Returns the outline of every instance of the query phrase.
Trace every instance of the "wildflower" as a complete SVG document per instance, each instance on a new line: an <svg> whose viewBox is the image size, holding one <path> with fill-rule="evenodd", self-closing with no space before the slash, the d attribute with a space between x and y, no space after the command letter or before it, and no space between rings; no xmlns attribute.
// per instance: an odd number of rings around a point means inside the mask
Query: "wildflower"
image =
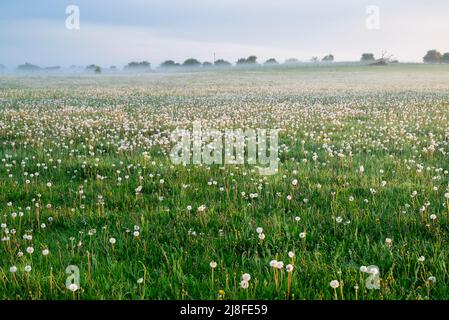
<svg viewBox="0 0 449 320"><path fill-rule="evenodd" d="M286 267L286 271L289 273L293 271L294 267L292 264L288 264Z"/></svg>
<svg viewBox="0 0 449 320"><path fill-rule="evenodd" d="M24 271L28 273L31 272L32 268L30 265L26 265L24 268Z"/></svg>
<svg viewBox="0 0 449 320"><path fill-rule="evenodd" d="M431 275L428 279L428 281L432 283L436 283L436 277L432 276Z"/></svg>
<svg viewBox="0 0 449 320"><path fill-rule="evenodd" d="M42 252L43 257L44 256L48 256L50 252L49 251L48 249L44 249Z"/></svg>
<svg viewBox="0 0 449 320"><path fill-rule="evenodd" d="M75 292L79 289L78 285L74 283L73 283L69 285L68 288L70 291Z"/></svg>
<svg viewBox="0 0 449 320"><path fill-rule="evenodd" d="M260 240L264 240L265 238L265 234L264 233L260 233L258 236L258 237Z"/></svg>
<svg viewBox="0 0 449 320"><path fill-rule="evenodd" d="M361 266L360 269L360 271L366 273L368 270L366 266Z"/></svg>
<svg viewBox="0 0 449 320"><path fill-rule="evenodd" d="M139 237L140 234L139 231L134 231L133 234L134 237Z"/></svg>
<svg viewBox="0 0 449 320"><path fill-rule="evenodd" d="M27 247L26 251L28 252L26 253L33 254L34 250L34 248L32 247Z"/></svg>
<svg viewBox="0 0 449 320"><path fill-rule="evenodd" d="M249 286L249 282L244 280L243 279L240 283L240 287L243 289L247 289Z"/></svg>
<svg viewBox="0 0 449 320"><path fill-rule="evenodd" d="M298 180L297 179L293 179L295 180L292 180L292 185L295 186L298 184Z"/></svg>
<svg viewBox="0 0 449 320"><path fill-rule="evenodd" d="M110 238L109 241L111 245L117 244L116 243L116 239L114 238Z"/></svg>
<svg viewBox="0 0 449 320"><path fill-rule="evenodd" d="M299 235L300 238L303 239L306 237L306 232L301 232Z"/></svg>
<svg viewBox="0 0 449 320"><path fill-rule="evenodd" d="M142 284L144 281L144 279L143 278L139 278L137 281L138 284Z"/></svg>
<svg viewBox="0 0 449 320"><path fill-rule="evenodd" d="M291 252L288 252L288 256L291 258L292 258L296 255L295 254L293 251L289 251Z"/></svg>
<svg viewBox="0 0 449 320"><path fill-rule="evenodd" d="M16 273L17 271L17 267L16 266L12 266L9 268L9 272L12 273Z"/></svg>
<svg viewBox="0 0 449 320"><path fill-rule="evenodd" d="M215 269L217 267L217 263L215 261L211 261L210 263L210 267L213 269Z"/></svg>
<svg viewBox="0 0 449 320"><path fill-rule="evenodd" d="M341 223L343 220L341 217L337 217L336 220L337 223Z"/></svg>
<svg viewBox="0 0 449 320"><path fill-rule="evenodd" d="M437 219L437 216L435 214L431 214L430 217L431 220L433 220Z"/></svg>
<svg viewBox="0 0 449 320"><path fill-rule="evenodd" d="M418 259L419 262L424 262L425 261L425 257L424 256L420 256Z"/></svg>
<svg viewBox="0 0 449 320"><path fill-rule="evenodd" d="M259 227L256 229L257 234L258 233L259 234L263 233L263 228Z"/></svg>
<svg viewBox="0 0 449 320"><path fill-rule="evenodd" d="M391 238L387 238L386 237L385 242L387 245L391 245L392 241L392 239Z"/></svg>
<svg viewBox="0 0 449 320"><path fill-rule="evenodd" d="M339 285L340 285L338 280L332 280L330 283L331 288L335 289L339 287Z"/></svg>
<svg viewBox="0 0 449 320"><path fill-rule="evenodd" d="M276 261L278 260L271 260L269 264L271 268L272 267L275 268L276 267L278 262Z"/></svg>
<svg viewBox="0 0 449 320"><path fill-rule="evenodd" d="M250 274L246 273L242 275L242 279L243 281L247 281L247 282L251 280L251 278Z"/></svg>

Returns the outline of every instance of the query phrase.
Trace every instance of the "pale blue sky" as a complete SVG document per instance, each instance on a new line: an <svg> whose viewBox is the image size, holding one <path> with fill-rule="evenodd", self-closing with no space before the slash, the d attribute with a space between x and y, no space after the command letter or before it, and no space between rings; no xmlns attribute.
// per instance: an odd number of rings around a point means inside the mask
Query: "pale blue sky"
<svg viewBox="0 0 449 320"><path fill-rule="evenodd" d="M223 58L234 62L238 57L254 54L262 61L273 56L281 61L291 57L306 60L315 55L320 57L332 52L339 61L358 60L362 52L374 52L377 56L385 49L401 61L420 61L427 50L436 48L441 51L449 51L449 1L443 0L260 0L146 0L96 0L0 0L0 64L13 66L27 61L42 65L82 65L94 63L106 66L114 64L121 66L132 60L148 60L155 65L166 59L181 61L189 57L212 61L214 51L217 58ZM67 30L65 26L65 7L71 4L79 5L81 30ZM366 29L367 5L377 5L380 10L380 30L370 30Z"/></svg>

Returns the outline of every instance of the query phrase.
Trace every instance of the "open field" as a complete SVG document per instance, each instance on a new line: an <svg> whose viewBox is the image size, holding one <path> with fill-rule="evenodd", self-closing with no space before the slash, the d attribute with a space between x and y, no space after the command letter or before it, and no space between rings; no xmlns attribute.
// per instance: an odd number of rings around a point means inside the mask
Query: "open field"
<svg viewBox="0 0 449 320"><path fill-rule="evenodd" d="M184 73L134 75L0 76L0 299L433 299L449 299L449 66L392 65L387 67L347 66L328 67L273 68ZM200 120L203 126L223 130L227 128L256 128L279 129L279 173L264 176L252 165L174 165L169 156L172 145L168 137L176 127L191 128L194 120ZM79 268L79 287L66 288L66 268L71 265ZM370 276L362 266L377 266L379 273L372 282L377 288L366 287Z"/></svg>

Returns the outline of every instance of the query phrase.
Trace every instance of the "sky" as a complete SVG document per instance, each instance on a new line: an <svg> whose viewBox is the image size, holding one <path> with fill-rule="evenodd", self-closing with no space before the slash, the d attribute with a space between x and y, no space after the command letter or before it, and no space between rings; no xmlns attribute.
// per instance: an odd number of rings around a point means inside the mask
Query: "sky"
<svg viewBox="0 0 449 320"><path fill-rule="evenodd" d="M146 60L156 65L168 59L181 62L187 58L194 57L201 61L213 61L214 56L234 62L241 57L256 55L260 63L272 56L281 62L292 57L306 62L313 56L320 57L332 53L337 61L358 61L362 52L372 52L378 57L384 50L403 62L420 62L427 50L436 49L442 52L449 52L449 1L445 0L229 0L37 0L0 0L0 63L12 67L25 62L29 62L43 66L62 66L96 64L103 66L123 66L129 62ZM78 5L80 29L71 30L66 27L66 8L70 5ZM379 11L372 11L373 5Z"/></svg>

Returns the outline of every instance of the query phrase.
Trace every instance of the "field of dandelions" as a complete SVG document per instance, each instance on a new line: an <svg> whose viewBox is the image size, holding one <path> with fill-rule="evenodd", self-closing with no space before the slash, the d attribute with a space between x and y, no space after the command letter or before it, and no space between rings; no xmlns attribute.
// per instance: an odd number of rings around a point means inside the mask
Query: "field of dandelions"
<svg viewBox="0 0 449 320"><path fill-rule="evenodd" d="M359 299L447 299L449 295L449 67L397 65L385 67L311 67L136 75L0 76L0 299ZM168 154L172 146L169 136L175 127L189 128L195 120L210 128L279 128L279 173L263 177L253 166L173 165ZM79 269L79 283L70 271L73 266Z"/></svg>

